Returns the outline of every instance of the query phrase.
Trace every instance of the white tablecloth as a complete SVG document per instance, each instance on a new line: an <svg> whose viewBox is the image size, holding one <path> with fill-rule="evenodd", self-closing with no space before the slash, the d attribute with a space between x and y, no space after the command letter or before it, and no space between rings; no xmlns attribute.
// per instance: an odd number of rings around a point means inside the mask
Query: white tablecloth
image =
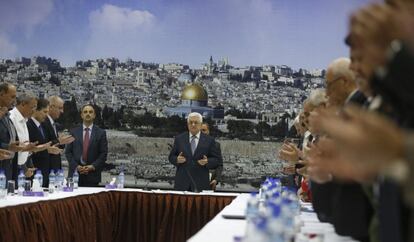
<svg viewBox="0 0 414 242"><path fill-rule="evenodd" d="M186 192L176 191L156 190L152 190L148 191L140 189L131 189L127 188L121 189L113 189L97 188L81 187L78 189L76 189L72 192L56 192L49 195L46 191L44 197L33 197L27 196L9 195L4 199L0 199L0 208L8 206L12 206L43 201L61 199L82 195L94 194L96 193L112 191L135 192L151 193L172 194L204 195L221 196L238 196L240 193L227 193L205 192L200 193Z"/></svg>
<svg viewBox="0 0 414 242"><path fill-rule="evenodd" d="M222 216L243 216L245 211L249 194L240 194L232 203L227 206L212 220L196 234L187 241L192 242L208 242L212 241L229 242L233 242L235 237L244 237L246 226L246 219L226 219ZM314 212L312 212L312 206L308 203L302 203L301 206L307 211L300 213L299 218L303 225L301 227L296 237L295 241L300 242L304 241L333 242L351 242L356 241L349 237L345 237L335 234L333 226L328 223L321 223ZM317 234L318 236L310 240L308 234Z"/></svg>

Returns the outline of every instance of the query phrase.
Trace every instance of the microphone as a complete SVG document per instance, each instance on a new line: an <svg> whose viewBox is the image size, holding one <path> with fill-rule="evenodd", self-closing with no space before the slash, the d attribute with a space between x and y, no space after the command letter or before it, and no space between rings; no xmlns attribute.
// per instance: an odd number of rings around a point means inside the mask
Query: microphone
<svg viewBox="0 0 414 242"><path fill-rule="evenodd" d="M188 168L184 166L183 168L184 168L186 172L190 179L190 181L191 181L194 188L194 192L197 193L199 192L196 185L194 180L190 172L185 168Z"/></svg>

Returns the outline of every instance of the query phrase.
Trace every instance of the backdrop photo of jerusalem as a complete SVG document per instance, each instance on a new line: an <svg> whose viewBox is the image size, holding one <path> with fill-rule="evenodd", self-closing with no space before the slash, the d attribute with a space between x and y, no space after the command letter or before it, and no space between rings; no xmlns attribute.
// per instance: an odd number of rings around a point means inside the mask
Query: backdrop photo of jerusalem
<svg viewBox="0 0 414 242"><path fill-rule="evenodd" d="M302 69L295 71L287 66L261 66L235 67L230 64L227 58L215 62L212 56L200 69L190 69L188 65L173 63L165 64L151 63L129 60L122 62L115 58L80 61L74 67L62 68L58 60L38 56L30 58L7 59L0 61L0 77L6 81L17 84L22 89L35 91L39 96L59 95L65 100L64 113L59 122L61 130L67 130L80 123L79 109L81 104L93 103L97 109L97 117L96 124L108 130L109 153L106 170L103 174L103 181L108 182L111 176L118 174L121 167L125 167L127 186L159 188L171 188L176 169L168 162L168 155L172 145L174 136L186 130L186 116L191 112L200 112L212 128L212 134L221 145L224 163L223 177L218 189L229 190L251 190L258 186L266 176L281 175L282 163L277 160L277 150L283 138L288 137L291 124L309 90L322 86L324 70L309 71Z"/></svg>
<svg viewBox="0 0 414 242"><path fill-rule="evenodd" d="M186 116L192 112L199 112L210 125L211 134L221 145L224 167L217 191L251 191L256 189L266 177L284 176L284 162L276 157L280 146L286 138L293 138L292 125L310 91L323 86L326 66L335 58L349 54L346 45L340 45L347 32L347 16L365 1L292 1L288 0L204 1L60 1L45 0L33 1L23 0L19 3L7 2L9 8L0 9L0 59L0 80L18 86L18 94L29 91L40 97L60 96L64 101L64 113L57 122L60 132L67 132L81 122L79 108L88 103L94 104L97 115L95 124L107 130L109 151L107 163L102 176L102 184L107 183L124 168L126 175L126 187L172 189L176 169L167 159L175 136L187 130ZM63 165L67 173L68 163L63 155ZM20 11L6 11L15 8Z"/></svg>

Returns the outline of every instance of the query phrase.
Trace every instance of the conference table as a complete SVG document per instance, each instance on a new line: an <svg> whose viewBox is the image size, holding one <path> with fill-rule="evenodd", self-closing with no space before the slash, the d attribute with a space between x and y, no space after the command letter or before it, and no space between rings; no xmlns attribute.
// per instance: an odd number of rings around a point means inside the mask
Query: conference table
<svg viewBox="0 0 414 242"><path fill-rule="evenodd" d="M247 222L244 218L247 202L249 198L250 194L239 194L236 198L217 215L205 226L187 241L190 242L209 242L213 241L230 242L241 241L245 235L245 233ZM332 224L320 222L310 203L301 203L301 212L296 218L297 224L299 225L295 236L295 242L357 242L353 239L346 236L340 236L334 232L334 228Z"/></svg>
<svg viewBox="0 0 414 242"><path fill-rule="evenodd" d="M14 195L0 200L0 241L107 241L138 241L143 242L186 241L219 213L222 209L233 201L239 194L235 193L198 193L156 190L146 191L139 189L116 189L110 190L103 188L80 188L70 192L60 192L41 197L25 197Z"/></svg>

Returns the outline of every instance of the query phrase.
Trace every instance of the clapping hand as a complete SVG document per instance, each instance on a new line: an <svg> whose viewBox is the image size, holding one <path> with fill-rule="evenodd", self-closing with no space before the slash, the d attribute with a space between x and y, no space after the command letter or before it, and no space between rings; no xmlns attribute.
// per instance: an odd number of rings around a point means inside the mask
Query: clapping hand
<svg viewBox="0 0 414 242"><path fill-rule="evenodd" d="M73 136L69 135L60 135L58 139L59 143L59 144L63 145L72 143L75 139Z"/></svg>
<svg viewBox="0 0 414 242"><path fill-rule="evenodd" d="M186 162L186 158L184 157L183 152L180 152L180 153L177 158L177 163L180 164L185 163Z"/></svg>
<svg viewBox="0 0 414 242"><path fill-rule="evenodd" d="M10 158L12 158L14 153L8 150L2 149L0 149L0 160L12 159Z"/></svg>
<svg viewBox="0 0 414 242"><path fill-rule="evenodd" d="M48 153L51 154L57 155L62 153L63 151L63 149L61 149L57 146L60 144L56 144L47 148Z"/></svg>
<svg viewBox="0 0 414 242"><path fill-rule="evenodd" d="M301 151L297 148L295 144L291 143L284 143L281 150L279 152L279 158L290 162L294 164L295 163L297 163L301 155Z"/></svg>
<svg viewBox="0 0 414 242"><path fill-rule="evenodd" d="M210 186L212 190L216 190L217 182L217 180L213 180L210 182Z"/></svg>
<svg viewBox="0 0 414 242"><path fill-rule="evenodd" d="M197 161L199 164L199 165L204 166L208 163L208 159L207 156L204 155L203 157L204 158Z"/></svg>
<svg viewBox="0 0 414 242"><path fill-rule="evenodd" d="M51 147L51 142L46 143L38 145L35 144L37 144L37 142L35 143L30 143L29 145L33 144L35 145L37 146L31 147L31 149L26 150L29 151L38 152L46 150Z"/></svg>
<svg viewBox="0 0 414 242"><path fill-rule="evenodd" d="M7 149L14 152L28 151L32 151L32 150L35 146L36 148L37 142L32 142L34 143L28 142L29 141L23 142L15 141L10 143Z"/></svg>

